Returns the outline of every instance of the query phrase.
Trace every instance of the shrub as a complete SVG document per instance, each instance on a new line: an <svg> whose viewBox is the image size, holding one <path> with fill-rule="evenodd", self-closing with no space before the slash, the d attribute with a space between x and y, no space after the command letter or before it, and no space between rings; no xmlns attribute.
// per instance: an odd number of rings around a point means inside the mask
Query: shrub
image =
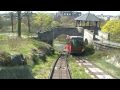
<svg viewBox="0 0 120 90"><path fill-rule="evenodd" d="M9 53L2 51L0 51L0 65L3 66L11 66L22 65L26 65L27 63L26 59L24 58L22 54L18 55L12 55L12 57Z"/></svg>
<svg viewBox="0 0 120 90"><path fill-rule="evenodd" d="M32 57L32 59L35 65L39 64L40 60L41 59L37 56L39 55L33 54Z"/></svg>
<svg viewBox="0 0 120 90"><path fill-rule="evenodd" d="M46 62L46 56L44 52L36 52L38 53L33 53L32 58L32 59L34 63L35 64L39 64L39 62L42 62L40 61L45 62Z"/></svg>
<svg viewBox="0 0 120 90"><path fill-rule="evenodd" d="M10 54L6 52L0 51L0 65L5 66L11 65L11 58Z"/></svg>
<svg viewBox="0 0 120 90"><path fill-rule="evenodd" d="M24 58L23 54L19 54L11 56L11 61L12 65L26 65L27 63L26 59Z"/></svg>
<svg viewBox="0 0 120 90"><path fill-rule="evenodd" d="M85 50L82 55L90 55L94 53L95 51L93 45L86 45Z"/></svg>

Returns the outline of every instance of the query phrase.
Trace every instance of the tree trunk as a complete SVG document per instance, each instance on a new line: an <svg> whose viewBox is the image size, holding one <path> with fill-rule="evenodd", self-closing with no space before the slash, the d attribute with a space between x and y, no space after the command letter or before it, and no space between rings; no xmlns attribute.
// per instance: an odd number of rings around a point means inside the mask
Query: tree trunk
<svg viewBox="0 0 120 90"><path fill-rule="evenodd" d="M12 30L12 34L14 32L13 27L13 13L11 13L11 22Z"/></svg>
<svg viewBox="0 0 120 90"><path fill-rule="evenodd" d="M27 16L28 22L28 28L29 34L31 32L30 27L31 26L30 23L30 19L29 12Z"/></svg>
<svg viewBox="0 0 120 90"><path fill-rule="evenodd" d="M18 15L18 37L21 37L21 11L17 11Z"/></svg>

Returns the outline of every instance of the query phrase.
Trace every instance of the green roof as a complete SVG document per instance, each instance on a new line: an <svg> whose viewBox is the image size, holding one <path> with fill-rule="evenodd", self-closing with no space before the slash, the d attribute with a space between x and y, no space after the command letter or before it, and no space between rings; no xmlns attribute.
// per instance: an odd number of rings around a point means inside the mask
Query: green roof
<svg viewBox="0 0 120 90"><path fill-rule="evenodd" d="M85 13L87 14L84 14L76 18L75 20L82 21L101 21L100 18L99 18L93 14L89 13Z"/></svg>

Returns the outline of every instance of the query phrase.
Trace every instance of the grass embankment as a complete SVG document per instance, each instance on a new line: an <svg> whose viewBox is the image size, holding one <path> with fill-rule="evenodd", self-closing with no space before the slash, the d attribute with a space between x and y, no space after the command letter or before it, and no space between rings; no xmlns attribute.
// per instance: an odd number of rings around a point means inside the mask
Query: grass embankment
<svg viewBox="0 0 120 90"><path fill-rule="evenodd" d="M85 72L85 68L81 66L79 66L74 57L70 56L68 59L69 65L71 72L72 76L71 74L72 78L73 79L91 79L91 76Z"/></svg>
<svg viewBox="0 0 120 90"><path fill-rule="evenodd" d="M33 63L31 55L32 55L32 51L33 47L35 49L43 50L42 49L50 47L51 46L47 44L36 40L34 39L27 38L25 39L12 37L12 38L7 37L9 36L4 35L0 35L0 50L3 51L10 53L11 55L14 54L22 53L26 58L27 56L27 62L28 64L24 66L0 66L0 78L3 79L32 79L37 77L38 78L47 78L48 76L48 72L49 72L51 68L50 66L52 66L52 62L56 59L53 59L57 56L55 55L56 56L51 56L47 57L46 62L42 62L42 60L38 65L34 65L34 66L33 68Z"/></svg>
<svg viewBox="0 0 120 90"><path fill-rule="evenodd" d="M108 60L107 57L111 57L109 59L116 55L119 55L120 51L118 50L107 50L109 51L105 50L107 51L96 50L94 54L87 56L84 57L89 59L87 60L89 60L95 64L106 72L112 75L117 78L120 78L120 68L117 67L113 64L115 63L109 63L112 61L108 62L105 60Z"/></svg>
<svg viewBox="0 0 120 90"><path fill-rule="evenodd" d="M13 67L0 67L0 79L34 79L34 78L29 67L27 66L15 66Z"/></svg>
<svg viewBox="0 0 120 90"><path fill-rule="evenodd" d="M45 62L40 62L39 64L32 67L32 71L33 75L36 79L48 79L50 72L52 68L52 66L57 58L58 58L58 54L54 54L56 55L48 56L46 60L48 62L43 63Z"/></svg>
<svg viewBox="0 0 120 90"><path fill-rule="evenodd" d="M34 39L26 38L27 39L17 38L13 38L15 37L9 38L8 36L2 35L0 37L0 49L1 51L5 51L11 54L21 53L25 55L29 55L30 54L32 49L35 48L40 48L49 47L49 45L45 43L38 41Z"/></svg>

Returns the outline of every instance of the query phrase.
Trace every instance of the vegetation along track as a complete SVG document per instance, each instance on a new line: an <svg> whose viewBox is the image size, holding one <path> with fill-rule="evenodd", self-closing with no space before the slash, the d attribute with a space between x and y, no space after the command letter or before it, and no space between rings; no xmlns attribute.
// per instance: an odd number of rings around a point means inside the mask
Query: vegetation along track
<svg viewBox="0 0 120 90"><path fill-rule="evenodd" d="M67 58L66 55L62 54L61 54L57 60L55 62L53 66L53 68L50 74L49 79L71 79L71 76L69 67L67 62Z"/></svg>
<svg viewBox="0 0 120 90"><path fill-rule="evenodd" d="M115 79L115 77L113 77L113 76L108 74L108 73L105 72L101 69L91 62L87 60L82 58L83 57L75 57L77 61L79 64L80 65L84 66L86 70L86 72L90 74L91 76L92 77L96 79Z"/></svg>

